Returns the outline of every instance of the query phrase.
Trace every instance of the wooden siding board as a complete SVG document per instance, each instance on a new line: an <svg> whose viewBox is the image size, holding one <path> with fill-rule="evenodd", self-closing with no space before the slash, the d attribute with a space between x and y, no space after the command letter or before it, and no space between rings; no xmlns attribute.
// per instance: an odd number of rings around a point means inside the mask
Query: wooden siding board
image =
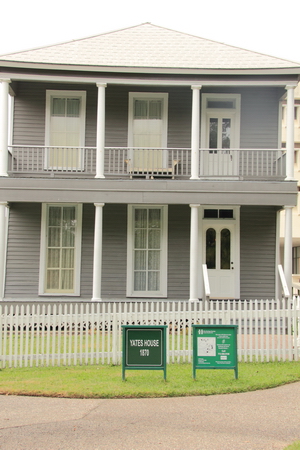
<svg viewBox="0 0 300 450"><path fill-rule="evenodd" d="M256 298L263 299L270 299L275 297L275 278L276 244L276 208L272 207L246 207L241 207L241 227L240 238L241 266L240 270L241 278L241 299L252 299Z"/></svg>

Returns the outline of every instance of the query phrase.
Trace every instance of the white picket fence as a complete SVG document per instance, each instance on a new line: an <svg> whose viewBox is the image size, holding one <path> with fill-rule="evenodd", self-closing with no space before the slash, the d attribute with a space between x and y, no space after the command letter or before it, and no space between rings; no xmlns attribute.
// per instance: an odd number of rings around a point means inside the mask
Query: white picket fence
<svg viewBox="0 0 300 450"><path fill-rule="evenodd" d="M14 367L97 364L120 364L122 356L122 324L147 325L168 325L169 334L167 355L168 363L190 363L192 359L192 324L238 325L238 361L251 361L300 360L300 324L299 297L292 300L214 301L193 302L183 301L135 301L115 302L41 303L16 304L0 302L0 327L1 331L0 350L0 367Z"/></svg>

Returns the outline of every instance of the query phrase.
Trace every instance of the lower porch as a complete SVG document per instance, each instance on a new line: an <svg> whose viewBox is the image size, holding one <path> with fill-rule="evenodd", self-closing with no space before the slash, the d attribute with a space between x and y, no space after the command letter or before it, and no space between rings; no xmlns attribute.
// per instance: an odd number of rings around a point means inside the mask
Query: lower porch
<svg viewBox="0 0 300 450"><path fill-rule="evenodd" d="M15 302L33 299L59 301L121 301L152 300L175 301L180 299L197 300L205 297L202 265L207 264L210 280L211 298L226 299L264 299L277 298L277 218L278 208L271 206L208 206L175 204L163 205L92 204L86 203L82 205L51 203L11 202L8 223L6 271L4 298ZM60 213L64 217L63 221L57 219ZM58 244L64 239L64 245Z"/></svg>

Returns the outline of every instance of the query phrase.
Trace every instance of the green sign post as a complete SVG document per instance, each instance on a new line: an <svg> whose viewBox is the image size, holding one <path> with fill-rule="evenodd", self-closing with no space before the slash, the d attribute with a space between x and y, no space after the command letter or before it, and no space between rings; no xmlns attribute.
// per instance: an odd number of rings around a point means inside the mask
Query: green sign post
<svg viewBox="0 0 300 450"><path fill-rule="evenodd" d="M236 380L238 377L237 340L237 325L193 325L193 378L196 379L196 369L234 369Z"/></svg>
<svg viewBox="0 0 300 450"><path fill-rule="evenodd" d="M125 370L164 370L164 378L166 381L166 343L167 327L166 325L156 326L123 325L123 347L122 370L122 379L125 380Z"/></svg>

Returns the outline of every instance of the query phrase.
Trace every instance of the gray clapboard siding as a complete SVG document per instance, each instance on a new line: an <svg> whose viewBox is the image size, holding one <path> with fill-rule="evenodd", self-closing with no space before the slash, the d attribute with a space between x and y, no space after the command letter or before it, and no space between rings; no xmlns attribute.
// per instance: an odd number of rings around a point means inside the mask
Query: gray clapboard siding
<svg viewBox="0 0 300 450"><path fill-rule="evenodd" d="M278 104L280 96L284 94L284 90L277 88L256 87L258 88L248 88L242 90L241 105L241 148L278 148L278 120L279 108Z"/></svg>
<svg viewBox="0 0 300 450"><path fill-rule="evenodd" d="M276 235L276 209L272 207L241 207L241 212L240 221L241 231L240 247L241 255L241 299L253 299L257 298L262 299L268 298L269 299L274 298L275 294L275 271Z"/></svg>
<svg viewBox="0 0 300 450"><path fill-rule="evenodd" d="M39 272L40 236L41 214L41 205L37 204L21 203L10 205L9 227L8 232L7 264L5 294L6 298L16 298L20 297L29 298L32 296L36 297L38 293Z"/></svg>
<svg viewBox="0 0 300 450"><path fill-rule="evenodd" d="M189 271L190 249L190 207L186 205L170 205L168 208L168 270L168 298L175 299L189 299Z"/></svg>

